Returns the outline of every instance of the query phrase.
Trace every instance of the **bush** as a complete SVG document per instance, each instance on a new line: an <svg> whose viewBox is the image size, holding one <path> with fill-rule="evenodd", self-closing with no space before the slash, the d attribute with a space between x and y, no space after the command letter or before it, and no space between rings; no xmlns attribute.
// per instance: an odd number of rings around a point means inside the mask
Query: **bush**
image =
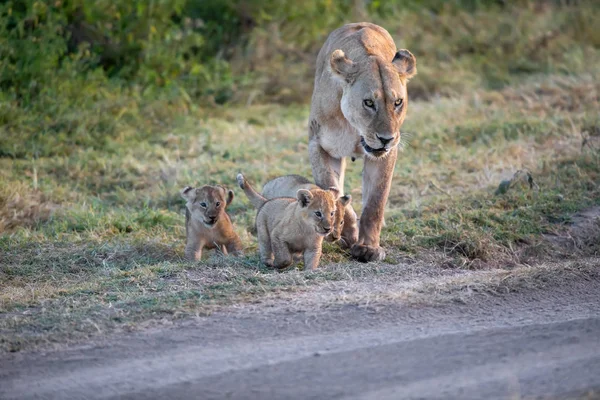
<svg viewBox="0 0 600 400"><path fill-rule="evenodd" d="M594 23L600 16L593 2L579 1L570 2L522 0L518 2L466 0L411 0L400 2L385 2L377 0L318 0L307 2L268 0L58 0L51 1L13 0L0 3L0 156L22 157L68 154L76 147L101 147L109 149L111 139L127 140L127 135L152 135L154 127L139 129L146 119L164 118L163 122L198 103L212 107L220 104L261 102L304 103L310 99L316 54L329 32L347 22L368 19L387 28L400 46L408 48L417 56L419 73L411 83L411 98L426 98L441 95L451 96L481 88L499 88L523 75L545 73L574 74L596 71L599 60L600 34Z"/></svg>
<svg viewBox="0 0 600 400"><path fill-rule="evenodd" d="M1 61L0 87L24 104L29 104L41 91L59 80L65 80L96 73L100 69L106 78L118 80L123 85L138 85L143 88L154 87L170 87L181 80L192 96L201 96L216 90L214 78L217 74L221 79L220 86L232 83L227 64L216 60L213 47L208 47L194 20L183 16L186 0L138 1L77 0L63 3L58 1L52 3L29 0L8 1L0 7Z"/></svg>

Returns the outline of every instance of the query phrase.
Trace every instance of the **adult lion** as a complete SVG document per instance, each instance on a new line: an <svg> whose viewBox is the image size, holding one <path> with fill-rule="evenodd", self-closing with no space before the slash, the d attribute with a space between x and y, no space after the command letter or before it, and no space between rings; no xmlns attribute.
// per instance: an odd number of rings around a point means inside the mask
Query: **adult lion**
<svg viewBox="0 0 600 400"><path fill-rule="evenodd" d="M416 74L416 59L408 50L397 50L392 38L386 30L379 26L368 23L355 23L346 25L332 32L318 54L314 89L309 122L309 155L315 183L324 189L335 185L343 195L344 181L345 157L360 157L364 159L362 190L363 198L363 207L360 221L358 242L352 246L351 253L354 258L364 262L380 260L386 256L380 245L380 234L384 218L384 208L388 197L400 139L400 128L405 118L408 100L406 84L408 80ZM347 215L354 212L349 208Z"/></svg>

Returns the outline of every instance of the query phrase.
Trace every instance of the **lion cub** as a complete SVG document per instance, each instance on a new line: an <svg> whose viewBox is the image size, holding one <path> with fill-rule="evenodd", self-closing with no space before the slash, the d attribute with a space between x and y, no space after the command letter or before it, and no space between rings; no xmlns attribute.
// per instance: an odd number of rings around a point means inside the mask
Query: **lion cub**
<svg viewBox="0 0 600 400"><path fill-rule="evenodd" d="M334 187L327 191L318 188L297 190L296 198L279 197L271 199L267 199L255 191L248 183L242 174L237 174L237 181L251 202L258 210L256 218L256 223L261 261L267 266L282 269L292 265L295 256L302 254L304 258L305 270L312 270L316 269L320 261L323 238L331 232L336 209L336 200L340 193Z"/></svg>
<svg viewBox="0 0 600 400"><path fill-rule="evenodd" d="M351 206L352 198L349 194L338 198L337 201L332 232L323 239L331 243L339 241L342 248L349 248L358 241L358 231L357 216ZM266 183L263 188L262 194L265 198L270 199L277 197L296 197L297 190L302 189L311 190L319 187L302 176L296 175L286 175L274 179Z"/></svg>
<svg viewBox="0 0 600 400"><path fill-rule="evenodd" d="M242 245L239 237L234 230L231 220L226 212L226 207L232 202L234 195L233 191L228 191L220 185L214 186L205 185L199 188L186 187L181 191L181 195L186 201L186 240L185 257L190 260L200 260L203 248L210 249L219 248L225 256L230 252L236 255L242 255Z"/></svg>

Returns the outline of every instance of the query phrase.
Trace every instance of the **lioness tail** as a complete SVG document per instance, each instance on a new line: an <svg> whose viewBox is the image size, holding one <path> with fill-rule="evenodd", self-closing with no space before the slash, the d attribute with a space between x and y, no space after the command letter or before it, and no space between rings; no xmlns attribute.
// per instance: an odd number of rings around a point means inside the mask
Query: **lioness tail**
<svg viewBox="0 0 600 400"><path fill-rule="evenodd" d="M258 209L268 200L257 192L254 189L244 178L243 174L239 173L237 176L237 180L239 185L244 191L244 192L254 207Z"/></svg>

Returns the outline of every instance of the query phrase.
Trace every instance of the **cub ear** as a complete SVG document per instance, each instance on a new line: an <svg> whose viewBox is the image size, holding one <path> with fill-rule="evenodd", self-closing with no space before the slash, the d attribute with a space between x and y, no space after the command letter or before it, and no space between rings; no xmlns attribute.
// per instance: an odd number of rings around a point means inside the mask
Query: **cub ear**
<svg viewBox="0 0 600 400"><path fill-rule="evenodd" d="M225 187L221 185L216 185L216 189L217 187L221 192L222 190L223 198L227 199L226 200L226 205L228 206L232 201L234 197L234 194L232 190L229 190Z"/></svg>
<svg viewBox="0 0 600 400"><path fill-rule="evenodd" d="M352 201L352 196L350 195L346 195L339 198L339 200L340 204L345 207L345 206L349 205Z"/></svg>
<svg viewBox="0 0 600 400"><path fill-rule="evenodd" d="M331 69L334 75L338 77L347 83L351 83L355 78L358 71L358 65L346 57L344 52L340 49L336 49L331 55L330 62Z"/></svg>
<svg viewBox="0 0 600 400"><path fill-rule="evenodd" d="M339 197L340 192L336 187L332 186L328 188L328 192L329 190L333 195L335 200L336 198L336 201Z"/></svg>
<svg viewBox="0 0 600 400"><path fill-rule="evenodd" d="M302 207L307 207L310 203L312 201L313 197L312 193L308 190L304 189L299 189L297 192L297 198Z"/></svg>
<svg viewBox="0 0 600 400"><path fill-rule="evenodd" d="M416 59L413 54L409 51L405 49L401 49L396 53L392 63L396 68L400 76L406 79L409 79L415 76L417 72L416 65Z"/></svg>
<svg viewBox="0 0 600 400"><path fill-rule="evenodd" d="M196 193L196 189L195 191L193 187L187 186L180 191L181 197L187 201L192 201L195 199Z"/></svg>

